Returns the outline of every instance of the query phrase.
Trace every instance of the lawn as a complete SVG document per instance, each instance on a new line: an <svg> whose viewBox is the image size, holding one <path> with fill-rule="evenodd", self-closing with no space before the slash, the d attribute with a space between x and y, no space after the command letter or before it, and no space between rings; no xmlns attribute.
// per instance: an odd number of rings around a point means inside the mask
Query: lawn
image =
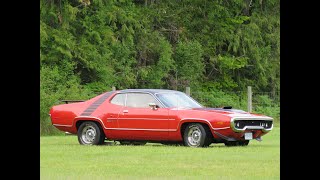
<svg viewBox="0 0 320 180"><path fill-rule="evenodd" d="M213 144L207 148L191 148L180 146L167 146L155 143L149 143L144 146L129 146L113 145L91 146L80 146L76 136L48 136L40 137L40 173L41 179L280 179L280 127L275 127L270 133L264 136L262 143L252 139L247 147L227 147L222 144Z"/></svg>

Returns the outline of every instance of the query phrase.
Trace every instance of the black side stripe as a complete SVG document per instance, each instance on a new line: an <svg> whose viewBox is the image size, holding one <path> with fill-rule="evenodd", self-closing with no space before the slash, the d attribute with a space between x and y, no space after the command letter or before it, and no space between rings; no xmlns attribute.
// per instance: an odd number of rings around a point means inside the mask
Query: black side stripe
<svg viewBox="0 0 320 180"><path fill-rule="evenodd" d="M80 116L89 116L110 96L113 92L113 91L109 92L106 93L94 102L87 108L84 110Z"/></svg>

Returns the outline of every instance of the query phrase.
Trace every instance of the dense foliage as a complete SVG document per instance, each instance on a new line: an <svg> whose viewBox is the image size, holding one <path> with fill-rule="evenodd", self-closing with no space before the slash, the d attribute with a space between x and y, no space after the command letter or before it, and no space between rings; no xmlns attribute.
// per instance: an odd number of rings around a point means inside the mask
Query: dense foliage
<svg viewBox="0 0 320 180"><path fill-rule="evenodd" d="M214 94L224 96L223 92L244 91L248 85L252 86L254 91L270 92L274 94L280 91L280 28L280 0L143 0L40 0L40 92L41 134L55 133L48 118L48 109L60 99L87 99L105 91L109 91L113 85L118 89L133 88L158 88L175 89L183 91L186 86L190 86L193 92L201 92ZM218 102L211 102L212 107Z"/></svg>

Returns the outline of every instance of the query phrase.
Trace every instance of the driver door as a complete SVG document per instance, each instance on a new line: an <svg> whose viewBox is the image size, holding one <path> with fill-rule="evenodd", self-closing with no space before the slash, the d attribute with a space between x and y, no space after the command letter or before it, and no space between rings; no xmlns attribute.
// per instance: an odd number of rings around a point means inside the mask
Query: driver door
<svg viewBox="0 0 320 180"><path fill-rule="evenodd" d="M168 129L169 125L168 116L168 108L160 108L161 104L150 94L146 93L127 93L126 104L119 113L118 119L118 123L119 127L122 131L125 139L144 140L168 140ZM149 103L153 103L157 104L159 108L153 109L149 107Z"/></svg>

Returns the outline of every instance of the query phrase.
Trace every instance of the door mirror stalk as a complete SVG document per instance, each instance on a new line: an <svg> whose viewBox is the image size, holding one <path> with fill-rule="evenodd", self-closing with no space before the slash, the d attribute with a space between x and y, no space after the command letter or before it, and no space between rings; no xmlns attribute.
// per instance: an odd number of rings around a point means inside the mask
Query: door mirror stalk
<svg viewBox="0 0 320 180"><path fill-rule="evenodd" d="M150 104L148 104L150 108L151 106L151 109L156 110L160 107L154 103L149 103Z"/></svg>

